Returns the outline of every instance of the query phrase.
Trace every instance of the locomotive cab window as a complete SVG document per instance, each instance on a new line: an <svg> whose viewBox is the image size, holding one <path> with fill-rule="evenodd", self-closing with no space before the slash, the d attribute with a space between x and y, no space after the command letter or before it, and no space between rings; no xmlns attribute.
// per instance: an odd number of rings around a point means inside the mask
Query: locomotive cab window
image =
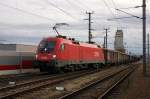
<svg viewBox="0 0 150 99"><path fill-rule="evenodd" d="M53 41L45 41L43 40L40 44L38 50L38 51L43 52L49 52L53 51L55 46L55 42Z"/></svg>

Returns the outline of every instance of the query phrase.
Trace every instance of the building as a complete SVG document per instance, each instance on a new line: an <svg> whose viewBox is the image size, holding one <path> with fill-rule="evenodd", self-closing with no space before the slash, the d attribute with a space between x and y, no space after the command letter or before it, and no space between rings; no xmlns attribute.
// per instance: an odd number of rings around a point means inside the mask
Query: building
<svg viewBox="0 0 150 99"><path fill-rule="evenodd" d="M123 31L121 30L117 30L116 33L115 37L114 46L115 50L125 53L125 51L123 41Z"/></svg>
<svg viewBox="0 0 150 99"><path fill-rule="evenodd" d="M0 44L0 51L8 51L21 52L31 52L35 53L36 51L36 46L32 45L16 44Z"/></svg>
<svg viewBox="0 0 150 99"><path fill-rule="evenodd" d="M28 72L33 72L36 70L34 69L33 68L32 63L34 59L36 50L36 46L32 45L15 44L14 44L0 44L0 75L9 74L16 74Z"/></svg>

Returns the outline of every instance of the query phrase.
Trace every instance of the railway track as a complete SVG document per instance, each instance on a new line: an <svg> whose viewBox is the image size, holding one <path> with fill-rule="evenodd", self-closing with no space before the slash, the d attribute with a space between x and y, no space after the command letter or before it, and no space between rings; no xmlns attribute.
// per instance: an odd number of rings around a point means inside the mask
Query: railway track
<svg viewBox="0 0 150 99"><path fill-rule="evenodd" d="M110 74L103 78L97 80L88 84L87 84L81 88L70 93L66 94L63 96L59 97L59 99L104 99L105 96L115 87L128 76L136 69L135 65L134 67L129 67L127 68L114 73Z"/></svg>
<svg viewBox="0 0 150 99"><path fill-rule="evenodd" d="M5 86L9 86L9 82L14 82L18 83L28 80L33 79L31 80L35 79L40 78L43 76L44 77L45 76L49 76L48 73L41 73L37 72L39 73L32 73L20 74L14 75L10 76L12 75L1 76L0 79L0 88Z"/></svg>
<svg viewBox="0 0 150 99"><path fill-rule="evenodd" d="M52 76L45 78L43 78L36 80L26 82L17 84L14 86L9 86L1 88L0 89L0 99L6 99L6 98L8 99L18 95L25 94L27 92L28 92L41 88L46 87L44 86L55 84L60 82L63 81L76 78L82 76L93 73L97 72L95 71L99 71L100 70L95 70L91 71L87 70L81 70L83 71L72 72L74 73L69 73L58 75Z"/></svg>

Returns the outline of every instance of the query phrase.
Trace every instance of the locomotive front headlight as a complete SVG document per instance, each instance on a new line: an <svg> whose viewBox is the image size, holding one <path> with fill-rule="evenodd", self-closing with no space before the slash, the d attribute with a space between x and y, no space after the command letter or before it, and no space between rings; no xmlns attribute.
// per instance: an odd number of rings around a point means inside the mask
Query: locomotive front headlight
<svg viewBox="0 0 150 99"><path fill-rule="evenodd" d="M56 56L57 55L52 55L52 59L53 57L55 60Z"/></svg>

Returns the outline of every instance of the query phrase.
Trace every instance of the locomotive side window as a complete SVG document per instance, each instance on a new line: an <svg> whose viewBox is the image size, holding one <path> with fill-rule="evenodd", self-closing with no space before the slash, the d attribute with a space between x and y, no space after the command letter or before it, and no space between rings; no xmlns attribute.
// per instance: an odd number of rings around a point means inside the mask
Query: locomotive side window
<svg viewBox="0 0 150 99"><path fill-rule="evenodd" d="M65 47L64 43L62 44L61 45L61 51L64 51Z"/></svg>

